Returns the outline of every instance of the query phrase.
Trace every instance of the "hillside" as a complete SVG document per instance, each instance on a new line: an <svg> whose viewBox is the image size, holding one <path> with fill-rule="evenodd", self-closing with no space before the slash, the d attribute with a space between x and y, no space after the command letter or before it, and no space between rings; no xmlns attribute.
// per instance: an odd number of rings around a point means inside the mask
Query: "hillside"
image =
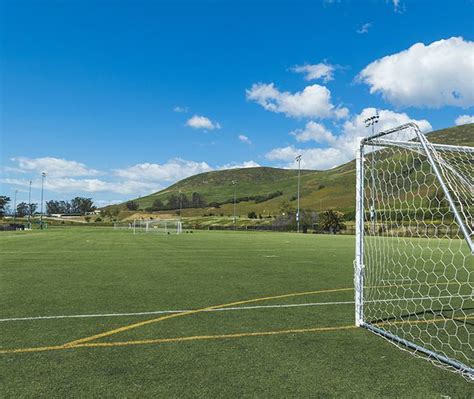
<svg viewBox="0 0 474 399"><path fill-rule="evenodd" d="M212 207L200 208L192 208L183 210L183 216L198 216L210 213L229 215L232 213L232 203L222 204L227 201L231 202L235 191L231 181L237 181L236 190L236 198L275 195L277 197L257 203L253 200L241 200L238 205L238 214L245 215L251 211L264 215L275 214L285 199L296 205L297 179L297 171L267 167L236 169L208 172L189 177L176 183L165 189L147 196L135 199L141 210L151 207L154 201L159 198L165 204L171 195L179 195L179 191L191 199L193 192L198 192L208 204L215 202L221 203L218 209ZM301 170L301 208L319 211L330 208L336 209L348 214L354 211L355 183L355 162L352 161L329 170L321 171ZM430 141L448 144L467 145L474 146L474 123L435 131L429 134ZM124 204L112 207L124 209Z"/></svg>

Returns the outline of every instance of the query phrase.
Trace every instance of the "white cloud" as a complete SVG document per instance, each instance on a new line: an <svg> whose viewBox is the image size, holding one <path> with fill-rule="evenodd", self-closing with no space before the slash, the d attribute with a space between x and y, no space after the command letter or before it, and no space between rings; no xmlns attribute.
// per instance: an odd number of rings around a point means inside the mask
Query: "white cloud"
<svg viewBox="0 0 474 399"><path fill-rule="evenodd" d="M457 119L456 117L455 124L458 125L462 125L472 123L474 123L474 115L460 115Z"/></svg>
<svg viewBox="0 0 474 399"><path fill-rule="evenodd" d="M332 117L341 118L348 116L348 108L336 107L331 103L331 96L330 92L326 87L316 84L305 87L303 91L293 93L287 92L281 92L275 87L273 83L267 84L259 83L252 85L251 89L246 90L247 99L254 101L261 105L266 110L277 113L282 113L289 117L294 117L298 118L303 117L328 118Z"/></svg>
<svg viewBox="0 0 474 399"><path fill-rule="evenodd" d="M84 176L94 176L99 174L100 172L94 169L90 169L84 163L51 157L34 158L20 157L15 157L15 158L10 159L18 165L13 168L8 168L12 171L20 173L35 173L39 175L42 172L46 172L47 175L53 177L60 177L69 176L73 177Z"/></svg>
<svg viewBox="0 0 474 399"><path fill-rule="evenodd" d="M321 124L317 123L313 121L310 121L306 124L304 129L298 129L289 133L294 136L298 142L307 142L312 140L317 142L324 141L330 141L334 137L332 133L326 129L326 127Z"/></svg>
<svg viewBox="0 0 474 399"><path fill-rule="evenodd" d="M222 170L227 169L234 169L249 168L258 167L261 165L252 160L251 161L247 161L240 163L229 163L219 167L218 169Z"/></svg>
<svg viewBox="0 0 474 399"><path fill-rule="evenodd" d="M312 64L298 65L291 68L292 71L298 73L304 73L305 75L304 79L308 81L322 79L325 83L333 79L333 75L335 70L335 66L325 63L319 63L317 64Z"/></svg>
<svg viewBox="0 0 474 399"><path fill-rule="evenodd" d="M115 193L132 196L140 196L161 190L168 184L192 175L213 170L207 163L190 161L177 158L162 164L147 163L134 165L127 168L113 170L103 174L104 179L92 178L80 178L87 175L96 174L94 170L88 168L83 164L74 161L54 162L48 161L49 168L40 168L48 172L44 184L45 190L58 193ZM30 170L36 171L38 166L45 166L46 161L33 162L34 160L19 157L14 159L21 167L4 169L12 175L7 178L1 179L1 183L24 187L28 187L30 179L20 178L14 174L23 174ZM41 177L31 179L33 188L41 188ZM55 170L51 165L58 166ZM62 170L58 168L64 166ZM49 160L52 158L44 158Z"/></svg>
<svg viewBox="0 0 474 399"><path fill-rule="evenodd" d="M219 123L211 121L210 119L204 116L194 115L187 121L185 125L195 129L202 129L209 130L220 129L221 127Z"/></svg>
<svg viewBox="0 0 474 399"><path fill-rule="evenodd" d="M243 143L248 144L252 144L252 142L246 135L240 134L238 137L239 140Z"/></svg>
<svg viewBox="0 0 474 399"><path fill-rule="evenodd" d="M402 10L401 4L400 0L392 0L393 5L394 7L394 11L397 12L401 12Z"/></svg>
<svg viewBox="0 0 474 399"><path fill-rule="evenodd" d="M122 178L133 180L141 180L158 182L163 181L169 182L179 180L192 175L213 170L207 163L184 160L180 158L170 159L167 163L162 164L150 163L137 164L127 168L115 170L116 175Z"/></svg>
<svg viewBox="0 0 474 399"><path fill-rule="evenodd" d="M369 29L372 25L372 23L368 22L364 24L356 31L359 34L363 34L368 33Z"/></svg>
<svg viewBox="0 0 474 399"><path fill-rule="evenodd" d="M82 179L63 177L55 177L49 178L47 177L44 182L44 186L45 190L58 193L93 193L110 192L128 195L141 195L151 193L159 190L164 187L156 183L144 182L136 181L110 182L98 179ZM9 178L0 180L2 183L25 187L29 186L29 179L22 179ZM32 181L32 187L36 189L40 189L41 185L40 179Z"/></svg>
<svg viewBox="0 0 474 399"><path fill-rule="evenodd" d="M291 133L297 140L302 142L312 140L319 144L319 148L300 149L293 146L289 146L275 149L266 154L267 159L274 161L280 161L287 162L280 165L292 168L295 166L294 157L299 154L303 154L302 163L302 167L312 169L326 169L334 167L349 161L355 157L355 152L359 142L360 137L369 135L371 133L365 126L364 120L368 117L374 115L377 109L373 108L366 108L359 114L353 116L342 125L342 130L340 134L336 135L327 130L324 126L313 122L309 122L304 129L297 130ZM406 123L412 121L417 124L424 133L432 130L431 124L425 120L414 120L404 113L398 113L388 110L379 110L380 121L377 127L377 131L386 130Z"/></svg>
<svg viewBox="0 0 474 399"><path fill-rule="evenodd" d="M186 106L175 106L173 109L174 112L181 113L187 113L189 110L190 109Z"/></svg>
<svg viewBox="0 0 474 399"><path fill-rule="evenodd" d="M474 42L465 40L460 37L453 37L446 40L440 40L427 45L417 43L406 50L380 59L373 62L360 72L357 79L369 85L371 93L379 93L388 101L399 106L408 106L438 108L446 105L451 106L469 107L474 105Z"/></svg>

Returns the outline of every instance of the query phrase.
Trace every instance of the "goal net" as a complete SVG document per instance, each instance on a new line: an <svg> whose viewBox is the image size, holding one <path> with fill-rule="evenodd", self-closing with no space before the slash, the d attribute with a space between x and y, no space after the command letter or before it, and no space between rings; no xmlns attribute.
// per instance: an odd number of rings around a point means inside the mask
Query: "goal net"
<svg viewBox="0 0 474 399"><path fill-rule="evenodd" d="M474 215L474 147L448 145L430 142L420 131L416 124L411 123L380 133L362 140L357 158L357 195L355 280L356 324L386 338L400 347L460 373L468 380L474 380L474 248L473 243Z"/></svg>
<svg viewBox="0 0 474 399"><path fill-rule="evenodd" d="M149 233L174 234L182 234L182 221L173 219L165 220L161 220L155 219L153 220L134 220L132 224L132 229L134 234Z"/></svg>

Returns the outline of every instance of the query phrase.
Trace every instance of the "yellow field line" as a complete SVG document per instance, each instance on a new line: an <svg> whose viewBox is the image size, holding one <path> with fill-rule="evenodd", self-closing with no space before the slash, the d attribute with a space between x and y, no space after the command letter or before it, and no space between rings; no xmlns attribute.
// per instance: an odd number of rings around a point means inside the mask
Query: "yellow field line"
<svg viewBox="0 0 474 399"><path fill-rule="evenodd" d="M64 345L14 349L0 350L0 354L17 353L25 353L72 349L83 348L106 347L111 347L137 345L168 343L203 340L210 340L227 339L248 337L271 336L278 335L304 333L317 332L329 332L334 331L356 329L356 325L348 325L346 326L323 327L269 331L256 332L238 333L215 335L190 336L184 337L165 338L142 340L127 341L109 342L102 342L84 343L73 345Z"/></svg>
<svg viewBox="0 0 474 399"><path fill-rule="evenodd" d="M73 345L65 345L25 348L0 350L0 354L26 353L83 348L112 347L119 347L137 345L143 345L169 343L193 341L206 340L219 340L249 337L272 336L279 335L305 333L320 332L329 332L358 329L356 325L344 325L346 326L320 327L300 329L292 329L271 331L253 332L212 335L192 336L168 338L163 338L143 340L138 340L111 342L95 342L84 343ZM376 323L378 325L401 324L428 324L446 321L443 317L429 320L422 320L400 321ZM453 319L460 321L474 319L474 316L470 317Z"/></svg>
<svg viewBox="0 0 474 399"><path fill-rule="evenodd" d="M233 302L224 304L216 305L190 311L168 315L131 324L101 333L69 342L64 344L64 346L74 346L109 336L141 327L146 325L163 321L168 319L180 317L216 309L233 306L269 300L286 298L291 297L324 293L350 291L354 289L352 287L348 288L342 288L313 291L297 293L293 293L267 297L258 298Z"/></svg>
<svg viewBox="0 0 474 399"><path fill-rule="evenodd" d="M354 287L349 287L345 288L341 288L312 291L305 292L284 294L280 295L233 302L225 304L215 305L186 312L178 313L138 322L101 333L86 337L63 344L70 347L71 346L87 342L106 337L126 331L173 318L182 317L215 309L263 301L286 298L298 296L311 295L325 293L352 291ZM377 286L369 288L377 288L392 287L394 286ZM401 287L407 285L400 285Z"/></svg>

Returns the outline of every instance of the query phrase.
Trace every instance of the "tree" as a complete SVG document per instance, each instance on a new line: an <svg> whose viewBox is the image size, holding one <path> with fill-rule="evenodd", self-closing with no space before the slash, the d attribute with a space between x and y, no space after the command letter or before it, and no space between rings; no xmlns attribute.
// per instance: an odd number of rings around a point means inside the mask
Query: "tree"
<svg viewBox="0 0 474 399"><path fill-rule="evenodd" d="M166 208L169 210L179 209L179 198L175 194L171 194L168 198L167 204Z"/></svg>
<svg viewBox="0 0 474 399"><path fill-rule="evenodd" d="M53 214L60 214L64 213L64 206L65 205L61 204L61 201L51 200L46 202L46 213L50 215Z"/></svg>
<svg viewBox="0 0 474 399"><path fill-rule="evenodd" d="M77 197L71 200L71 209L73 213L79 213L83 215L94 211L96 208L93 203L92 198Z"/></svg>
<svg viewBox="0 0 474 399"><path fill-rule="evenodd" d="M248 218L253 219L257 219L257 215L255 211L252 211L248 213Z"/></svg>
<svg viewBox="0 0 474 399"><path fill-rule="evenodd" d="M30 215L34 215L35 211L36 212L38 205L39 204L34 203L30 203L29 206L29 213Z"/></svg>
<svg viewBox="0 0 474 399"><path fill-rule="evenodd" d="M139 208L139 204L135 201L131 200L133 201L128 201L126 204L126 208L131 211L137 211Z"/></svg>
<svg viewBox="0 0 474 399"><path fill-rule="evenodd" d="M184 193L180 193L179 200L180 198L180 202L179 207L183 209L188 208L190 207L190 203L188 198L187 197Z"/></svg>
<svg viewBox="0 0 474 399"><path fill-rule="evenodd" d="M196 192L195 191L192 195L192 207L195 208L202 208L206 206L206 203L204 199L200 193Z"/></svg>
<svg viewBox="0 0 474 399"><path fill-rule="evenodd" d="M319 214L319 226L323 231L327 231L332 233L336 233L341 230L345 229L344 218L344 214L333 210L327 210Z"/></svg>
<svg viewBox="0 0 474 399"><path fill-rule="evenodd" d="M29 207L27 203L26 202L22 202L17 205L16 214L19 217L24 217L28 215L29 213Z"/></svg>
<svg viewBox="0 0 474 399"><path fill-rule="evenodd" d="M163 202L159 199L155 199L153 202L152 207L152 211L159 211L165 209L165 206Z"/></svg>
<svg viewBox="0 0 474 399"><path fill-rule="evenodd" d="M0 217L2 217L5 215L7 206L10 201L11 201L10 197L6 196L0 196Z"/></svg>

